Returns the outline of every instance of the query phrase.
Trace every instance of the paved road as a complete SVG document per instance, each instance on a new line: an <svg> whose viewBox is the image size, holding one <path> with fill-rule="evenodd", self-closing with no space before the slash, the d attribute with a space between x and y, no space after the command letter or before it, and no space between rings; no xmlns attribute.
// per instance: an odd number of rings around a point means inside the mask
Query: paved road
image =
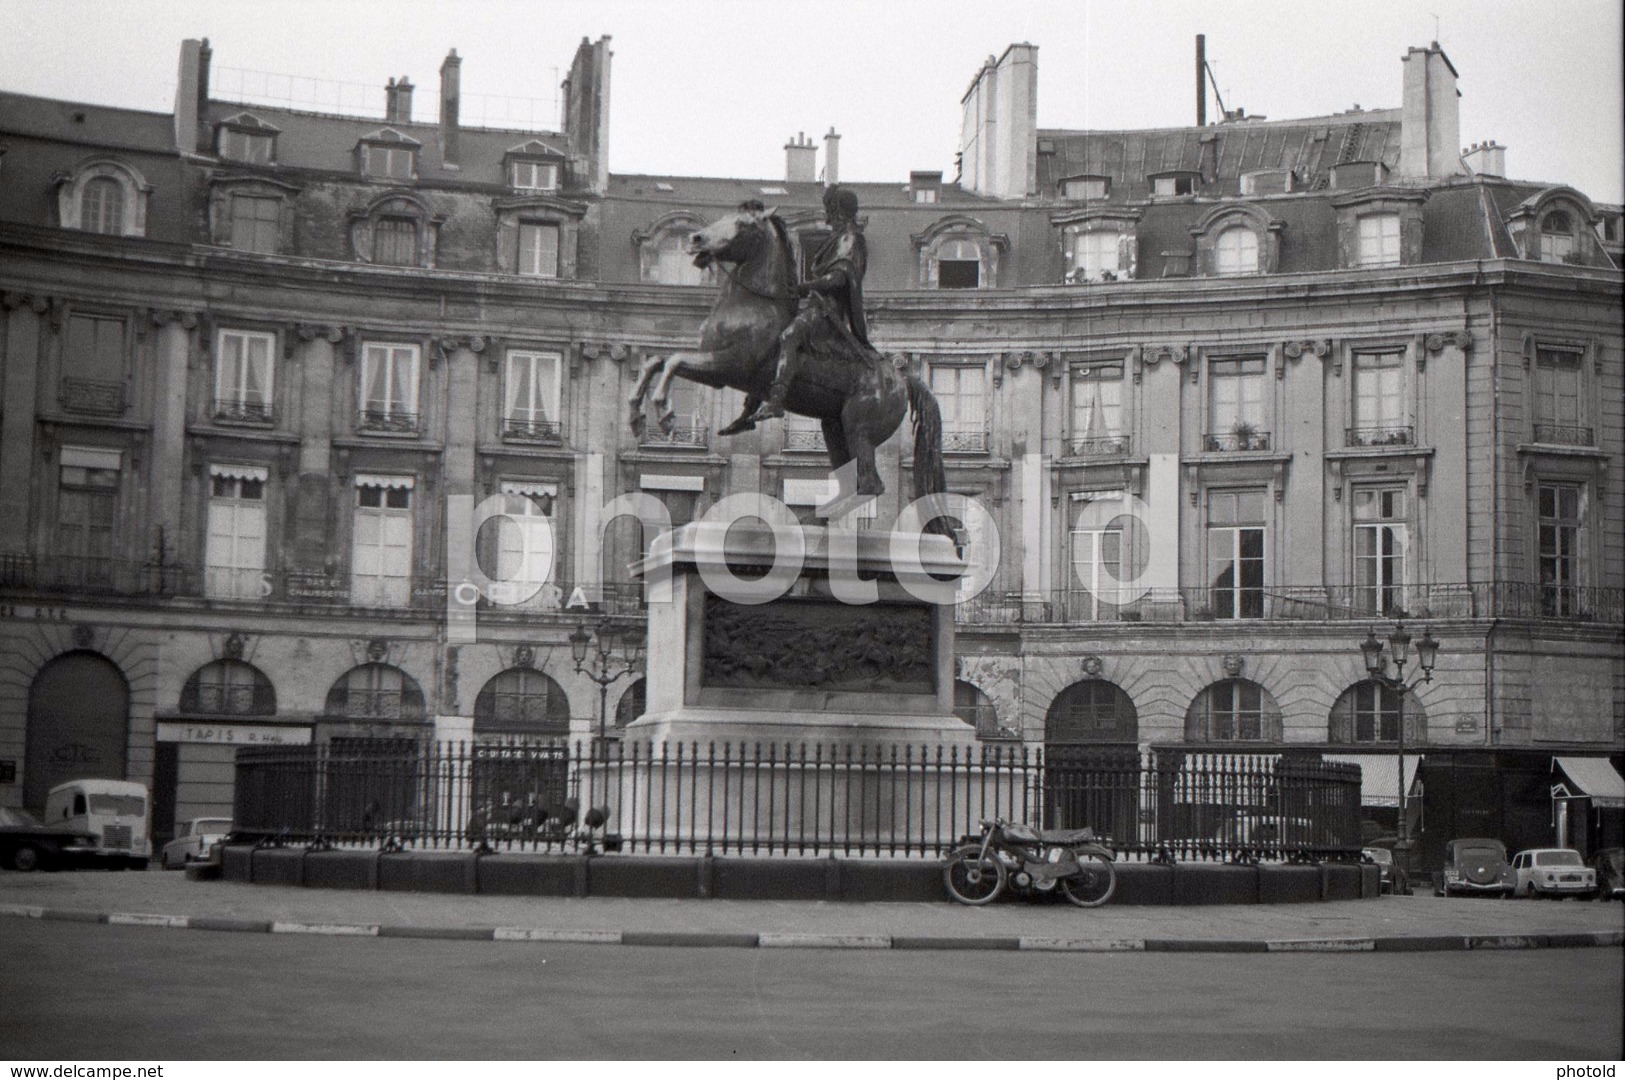
<svg viewBox="0 0 1625 1080"><path fill-rule="evenodd" d="M1028 954L973 951L899 952L678 948L271 936L0 919L0 1047L9 1058L78 1058L778 1058L1475 1058L1618 1059L1622 1054L1620 952L1614 948L1436 953L1268 955Z"/></svg>

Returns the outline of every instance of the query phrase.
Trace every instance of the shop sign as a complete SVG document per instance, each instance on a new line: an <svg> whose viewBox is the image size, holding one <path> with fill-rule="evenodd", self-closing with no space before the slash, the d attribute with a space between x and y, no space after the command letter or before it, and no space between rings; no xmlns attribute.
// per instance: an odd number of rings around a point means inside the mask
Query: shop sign
<svg viewBox="0 0 1625 1080"><path fill-rule="evenodd" d="M309 745L313 734L309 727L254 724L224 724L195 722L160 722L157 726L157 741L231 745Z"/></svg>

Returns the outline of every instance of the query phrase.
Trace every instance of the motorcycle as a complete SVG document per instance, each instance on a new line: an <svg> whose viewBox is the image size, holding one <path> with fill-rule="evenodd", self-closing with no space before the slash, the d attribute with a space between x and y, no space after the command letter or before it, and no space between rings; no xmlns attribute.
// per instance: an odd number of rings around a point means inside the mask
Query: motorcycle
<svg viewBox="0 0 1625 1080"><path fill-rule="evenodd" d="M1026 895L1050 893L1059 888L1070 902L1081 907L1097 907L1107 902L1116 890L1114 854L1090 828L1071 830L1038 830L1026 825L997 819L981 821L982 834L979 841L962 844L949 853L943 870L946 888L955 901L974 906L988 904L1010 887Z"/></svg>

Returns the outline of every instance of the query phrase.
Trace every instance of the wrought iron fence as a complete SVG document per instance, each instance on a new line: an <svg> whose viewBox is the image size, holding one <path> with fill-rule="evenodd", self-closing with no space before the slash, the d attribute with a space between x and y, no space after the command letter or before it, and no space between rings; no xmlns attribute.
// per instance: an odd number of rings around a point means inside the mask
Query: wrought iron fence
<svg viewBox="0 0 1625 1080"><path fill-rule="evenodd" d="M1595 446L1594 432L1591 427L1538 422L1533 425L1534 442L1552 445Z"/></svg>
<svg viewBox="0 0 1625 1080"><path fill-rule="evenodd" d="M561 422L556 420L534 419L518 416L509 416L504 418L502 431L503 437L557 444L562 443L562 431Z"/></svg>
<svg viewBox="0 0 1625 1080"><path fill-rule="evenodd" d="M509 851L762 855L830 855L935 858L993 817L1057 828L1092 827L1126 859L1230 861L1356 858L1360 847L1360 768L1286 750L1218 754L1190 748L974 746L592 742L508 739L457 743L382 739L346 739L306 746L246 747L236 757L235 835L239 840L341 846Z"/></svg>
<svg viewBox="0 0 1625 1080"><path fill-rule="evenodd" d="M1350 427L1345 430L1345 447L1367 447L1400 445L1405 446L1414 445L1414 429L1408 425L1385 425L1381 426Z"/></svg>
<svg viewBox="0 0 1625 1080"><path fill-rule="evenodd" d="M1130 436L1125 433L1093 436L1081 436L1073 438L1068 442L1072 455L1093 457L1125 455L1129 453L1131 444Z"/></svg>

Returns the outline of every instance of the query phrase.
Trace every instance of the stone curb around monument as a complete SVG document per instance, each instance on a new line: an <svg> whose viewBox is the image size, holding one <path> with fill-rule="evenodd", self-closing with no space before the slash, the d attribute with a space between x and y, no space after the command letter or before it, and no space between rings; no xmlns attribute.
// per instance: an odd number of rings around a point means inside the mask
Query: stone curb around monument
<svg viewBox="0 0 1625 1080"><path fill-rule="evenodd" d="M0 903L0 918L6 917L170 929L329 936L672 947L846 949L910 951L971 950L1089 952L1290 952L1349 953L1423 951L1464 951L1625 946L1625 930L1506 934L1399 935L1384 937L1280 939L1105 939L986 935L883 935L781 932L755 933L585 930L514 927L489 928L305 922L153 913L101 912Z"/></svg>

